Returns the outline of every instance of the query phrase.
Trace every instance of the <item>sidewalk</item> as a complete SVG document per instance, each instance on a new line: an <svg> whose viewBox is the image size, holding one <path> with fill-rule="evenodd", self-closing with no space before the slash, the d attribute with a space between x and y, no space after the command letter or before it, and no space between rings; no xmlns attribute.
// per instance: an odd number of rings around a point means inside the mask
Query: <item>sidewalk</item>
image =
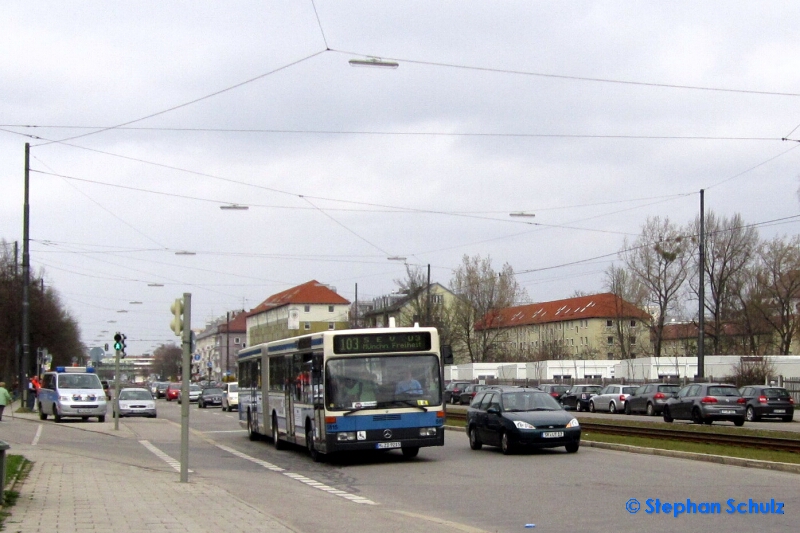
<svg viewBox="0 0 800 533"><path fill-rule="evenodd" d="M224 490L207 483L181 483L176 473L164 472L55 452L30 445L15 446L8 452L24 456L34 463L29 475L13 488L21 494L15 505L7 509L12 515L5 520L5 533L40 533L190 532L237 533L253 531L275 533L292 533L291 529ZM39 421L37 413L15 413L13 418ZM113 424L97 424L91 431L112 432ZM5 412L0 426L13 422L9 406ZM115 435L134 437L121 427Z"/></svg>

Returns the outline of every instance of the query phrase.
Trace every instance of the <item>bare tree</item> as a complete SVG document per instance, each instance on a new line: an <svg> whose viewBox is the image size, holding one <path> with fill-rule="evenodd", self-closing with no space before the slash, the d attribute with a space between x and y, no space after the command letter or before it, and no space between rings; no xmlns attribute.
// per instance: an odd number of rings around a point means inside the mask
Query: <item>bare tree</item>
<svg viewBox="0 0 800 533"><path fill-rule="evenodd" d="M524 290L518 285L512 268L506 263L499 273L493 270L490 257L483 258L479 255L471 257L465 255L462 259L462 263L455 271L450 286L457 296L453 310L452 335L456 345L463 348L471 362L482 362L494 360L497 351L495 346L501 339L502 332L496 311L500 309L513 306L515 302L528 298Z"/></svg>
<svg viewBox="0 0 800 533"><path fill-rule="evenodd" d="M687 276L687 269L690 258L687 248L690 241L685 238L684 232L667 218L649 217L642 229L641 235L631 244L626 240L620 255L628 270L632 272L646 288L648 292L647 301L655 307L657 313L654 326L654 356L660 356L664 328L668 309L677 303L676 299Z"/></svg>
<svg viewBox="0 0 800 533"><path fill-rule="evenodd" d="M792 340L796 334L800 325L800 315L798 315L797 303L800 296L800 235L788 239L777 237L762 244L758 249L759 264L756 274L759 292L763 296L756 310L779 337L779 355L789 355Z"/></svg>
<svg viewBox="0 0 800 533"><path fill-rule="evenodd" d="M705 229L706 233L704 261L705 286L703 307L710 321L706 322L706 335L710 338L714 355L722 353L721 348L730 344L730 339L726 339L726 331L730 332L730 328L740 302L735 293L736 280L753 262L758 245L758 234L755 228L746 226L740 214L736 214L730 219L718 217L715 213L709 212L705 219ZM699 261L695 261L693 267L693 275L689 276L689 284L693 293L699 297ZM694 221L695 235L700 234L700 221L699 217Z"/></svg>
<svg viewBox="0 0 800 533"><path fill-rule="evenodd" d="M612 264L606 271L605 287L607 291L615 295L614 323L616 344L619 348L621 360L635 357L637 351L642 355L648 353L649 349L646 345L650 338L643 339L642 331L649 332L650 320L643 321L631 315L631 309L626 303L641 309L645 306L648 294L647 289L638 277L630 271Z"/></svg>
<svg viewBox="0 0 800 533"><path fill-rule="evenodd" d="M173 376L179 376L181 367L182 355L182 348L172 343L167 344L162 344L154 351L153 355L154 359L153 366L154 371L158 373L162 379L169 379Z"/></svg>

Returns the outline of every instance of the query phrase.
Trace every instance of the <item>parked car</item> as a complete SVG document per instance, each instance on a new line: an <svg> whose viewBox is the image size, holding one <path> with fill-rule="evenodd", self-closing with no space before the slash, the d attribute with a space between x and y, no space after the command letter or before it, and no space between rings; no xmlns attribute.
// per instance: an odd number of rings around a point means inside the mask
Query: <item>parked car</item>
<svg viewBox="0 0 800 533"><path fill-rule="evenodd" d="M177 400L180 398L181 388L181 382L170 382L165 390L165 397L167 401Z"/></svg>
<svg viewBox="0 0 800 533"><path fill-rule="evenodd" d="M791 422L793 419L794 407L794 400L785 388L779 387L760 385L744 386L739 389L740 394L744 397L746 410L745 417L747 421L757 421L763 418L779 418L785 422Z"/></svg>
<svg viewBox="0 0 800 533"><path fill-rule="evenodd" d="M625 401L630 394L636 390L637 386L614 384L606 386L596 395L589 400L589 412L603 411L607 411L611 413L623 412Z"/></svg>
<svg viewBox="0 0 800 533"><path fill-rule="evenodd" d="M663 410L663 417L665 422L671 422L676 419L692 420L693 422L711 424L715 421L732 421L737 426L741 426L745 423L746 402L734 385L715 383L689 384L682 388L665 403Z"/></svg>
<svg viewBox="0 0 800 533"><path fill-rule="evenodd" d="M669 398L681 388L677 385L652 383L638 387L626 400L624 404L624 412L628 415L642 412L650 416L661 415L663 408Z"/></svg>
<svg viewBox="0 0 800 533"><path fill-rule="evenodd" d="M574 409L577 411L589 410L589 400L603 389L600 385L574 385L565 393L561 397L561 402L565 409Z"/></svg>
<svg viewBox="0 0 800 533"><path fill-rule="evenodd" d="M238 410L238 382L230 382L228 383L223 383L222 390L223 390L222 403L222 410L230 412L235 408Z"/></svg>
<svg viewBox="0 0 800 533"><path fill-rule="evenodd" d="M143 416L153 418L157 417L155 401L148 388L123 388L120 392L118 401L114 401L114 408L120 418L131 416Z"/></svg>
<svg viewBox="0 0 800 533"><path fill-rule="evenodd" d="M209 406L222 406L223 390L217 387L211 387L202 389L197 399L198 408L206 408Z"/></svg>
<svg viewBox="0 0 800 533"><path fill-rule="evenodd" d="M459 396L459 404L464 405L469 405L475 396L477 392L486 388L486 385L474 384L468 384L464 389Z"/></svg>
<svg viewBox="0 0 800 533"><path fill-rule="evenodd" d="M564 394L570 389L570 385L552 384L543 384L538 386L539 389L545 392L547 392L555 399L560 403Z"/></svg>
<svg viewBox="0 0 800 533"><path fill-rule="evenodd" d="M460 400L460 395L464 388L472 383L466 381L453 381L448 384L445 389L443 395L443 402L457 404Z"/></svg>
<svg viewBox="0 0 800 533"><path fill-rule="evenodd" d="M193 383L189 385L189 402L197 402L198 399L203 389L200 385ZM179 394L177 399L179 404L183 403L182 402L182 396Z"/></svg>
<svg viewBox="0 0 800 533"><path fill-rule="evenodd" d="M467 410L466 427L471 449L480 450L484 444L500 447L504 454L510 454L519 448L550 448L564 446L569 454L579 450L581 430L578 420L564 410L550 394L534 388L517 388L502 389L488 388L477 393Z"/></svg>

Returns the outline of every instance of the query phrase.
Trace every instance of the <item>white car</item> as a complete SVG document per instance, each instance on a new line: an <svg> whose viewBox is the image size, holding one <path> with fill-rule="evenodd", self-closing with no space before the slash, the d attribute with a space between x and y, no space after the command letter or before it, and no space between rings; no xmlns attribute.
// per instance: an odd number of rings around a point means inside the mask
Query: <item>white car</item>
<svg viewBox="0 0 800 533"><path fill-rule="evenodd" d="M114 402L114 408L120 418L130 416L141 416L153 418L157 417L156 405L153 397L149 390L144 388L125 388L120 391L118 400Z"/></svg>
<svg viewBox="0 0 800 533"><path fill-rule="evenodd" d="M198 399L202 391L202 386L195 384L191 384L189 390L189 399L190 403L193 402L197 402ZM178 399L178 403L181 404L181 397L179 393Z"/></svg>
<svg viewBox="0 0 800 533"><path fill-rule="evenodd" d="M611 413L623 413L625 402L628 396L636 390L638 386L632 385L611 384L606 386L597 394L590 399L589 404L589 412L603 411L607 411Z"/></svg>
<svg viewBox="0 0 800 533"><path fill-rule="evenodd" d="M222 383L223 394L222 399L222 410L230 412L235 408L238 410L238 382Z"/></svg>

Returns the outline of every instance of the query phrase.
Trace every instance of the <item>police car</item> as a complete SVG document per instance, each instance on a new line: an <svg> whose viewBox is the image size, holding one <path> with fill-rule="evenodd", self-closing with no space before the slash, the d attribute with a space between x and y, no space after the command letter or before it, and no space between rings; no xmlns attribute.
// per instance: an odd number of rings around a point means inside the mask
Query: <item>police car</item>
<svg viewBox="0 0 800 533"><path fill-rule="evenodd" d="M43 376L38 394L39 418L45 421L50 414L57 423L66 417L80 418L86 420L95 416L99 422L104 422L108 407L106 395L101 382L93 368L79 367L57 367L54 372L46 372Z"/></svg>

